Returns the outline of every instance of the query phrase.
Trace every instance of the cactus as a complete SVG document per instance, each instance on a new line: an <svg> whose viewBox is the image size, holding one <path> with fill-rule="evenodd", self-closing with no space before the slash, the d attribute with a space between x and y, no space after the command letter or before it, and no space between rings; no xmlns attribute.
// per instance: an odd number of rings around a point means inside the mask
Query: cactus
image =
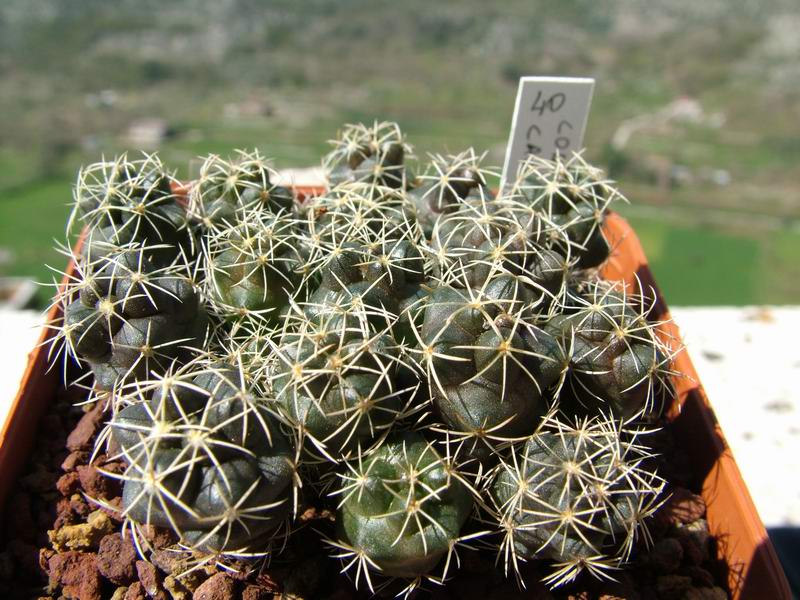
<svg viewBox="0 0 800 600"><path fill-rule="evenodd" d="M304 306L305 313L312 318L321 313L335 311L341 307L349 305L363 314L378 330L390 325L398 341L411 340L407 309L424 293L425 269L422 251L417 245L406 239L380 241L368 246L346 243L331 252L319 285Z"/></svg>
<svg viewBox="0 0 800 600"><path fill-rule="evenodd" d="M419 383L404 387L400 380L400 370L408 370L389 331L380 331L374 334L352 312L318 314L316 319L300 317L290 330L285 333L275 351L276 364L270 378L282 412L299 430L301 439L309 440L317 454L334 461L368 447L373 441L382 439L409 408L409 401Z"/></svg>
<svg viewBox="0 0 800 600"><path fill-rule="evenodd" d="M360 124L349 124L344 127L335 140L330 141L334 149L323 159L323 165L328 173L329 181L334 184L353 181L392 188L407 188L407 177L404 161L413 149L407 144L399 127L395 122L376 122L370 127Z"/></svg>
<svg viewBox="0 0 800 600"><path fill-rule="evenodd" d="M433 155L425 173L416 178L417 186L410 191L410 195L415 205L417 218L427 235L431 235L435 221L441 214L452 212L462 203L480 199L491 199L490 181L498 177L496 170L482 166L486 153L479 155L472 148L457 154Z"/></svg>
<svg viewBox="0 0 800 600"><path fill-rule="evenodd" d="M237 213L235 222L220 224L217 229L206 236L203 266L208 296L216 313L225 318L235 320L240 318L261 319L276 322L281 313L288 306L290 298L300 291L302 280L302 258L297 248L297 238L294 218L282 209L275 213L256 208Z"/></svg>
<svg viewBox="0 0 800 600"><path fill-rule="evenodd" d="M619 568L628 559L638 536L649 540L645 520L658 508L664 481L647 468L648 452L637 443L637 432L624 429L611 419L582 419L573 426L551 418L498 468L491 484L491 492L501 530L505 535L500 549L507 567L518 573L518 561L544 558L553 561L554 570L543 580L554 587L573 580L584 570L599 578L612 578L609 572Z"/></svg>
<svg viewBox="0 0 800 600"><path fill-rule="evenodd" d="M576 392L576 397L583 402L583 410L598 410L628 419L661 410L656 401L671 396L672 391L669 382L672 353L669 348L655 333L656 324L648 321L650 310L645 304L644 297L629 296L624 289L600 282L588 283L585 290L570 292L565 312L549 321L545 329L560 340L570 355L569 382Z"/></svg>
<svg viewBox="0 0 800 600"><path fill-rule="evenodd" d="M376 238L394 238L405 237L418 241L422 238L422 233L413 217L413 208L410 200L404 191L360 182L339 184L323 195L310 199L304 209L307 215L306 232L324 251L333 248L345 241L357 241L368 243Z"/></svg>
<svg viewBox="0 0 800 600"><path fill-rule="evenodd" d="M546 237L561 236L561 229L546 224L525 207L506 198L492 200L483 197L479 187L478 198L461 205L453 212L442 215L435 223L431 240L431 254L435 266L434 273L439 280L449 285L479 287L492 278L504 274L517 275L535 295L537 303L542 310L554 304L563 293L570 265L569 259L542 245Z"/></svg>
<svg viewBox="0 0 800 600"><path fill-rule="evenodd" d="M162 372L175 360L187 360L194 349L200 348L206 336L207 317L190 275L180 263L159 268L154 262L150 247L123 247L93 263L84 260L79 264L78 276L59 298L64 308L63 322L57 326L59 339L66 341L67 355L87 362L93 371L97 389L109 390L124 382L148 377L153 372ZM85 245L91 246L94 238L89 234Z"/></svg>
<svg viewBox="0 0 800 600"><path fill-rule="evenodd" d="M148 246L164 256L166 263L179 254L179 247L190 256L194 251L194 238L189 227L186 214L172 190L173 179L166 171L158 156L145 154L141 160L129 160L125 154L112 161L104 161L92 164L80 170L73 193L74 203L68 226L68 233L77 225L88 227L93 233L93 243L84 245L90 261L131 243Z"/></svg>
<svg viewBox="0 0 800 600"><path fill-rule="evenodd" d="M502 276L492 280L480 290L461 289L446 286L435 288L425 305L423 325L418 333L420 359L425 366L434 405L446 423L456 431L464 433L478 443L493 448L497 441L510 437L529 434L538 426L540 418L552 407L557 396L558 384L566 367L566 358L553 337L526 319L528 289L514 277Z"/></svg>
<svg viewBox="0 0 800 600"><path fill-rule="evenodd" d="M553 586L572 581L583 571L604 578L628 561L638 537L648 538L646 518L657 509L664 482L654 473L640 427L659 418L659 401L671 395L671 343L661 338L645 298L596 278L611 249L601 229L608 208L621 195L579 156L525 160L512 184L495 195L497 174L475 150L433 156L422 174L413 178L406 163L412 152L397 124L345 125L324 161L332 185L326 192L297 203L259 152L241 151L232 158L206 157L185 208L170 175L155 156L98 163L80 171L70 225L86 227L84 248L75 259L77 272L56 298L65 311L55 339L94 374L96 392L111 391L112 419L100 441L126 463L123 481L123 513L136 532L144 524L174 529L185 549L214 560L264 554L297 506L303 481L312 494L304 499L321 509L338 497L334 553L375 591L372 579L400 579L407 596L426 580L443 583L461 545L489 523L500 540L500 552L519 579L519 561L546 560L555 566L546 581Z"/></svg>
<svg viewBox="0 0 800 600"><path fill-rule="evenodd" d="M225 224L230 225L237 221L237 213L241 210L265 210L276 213L280 211L292 212L294 205L294 195L290 189L274 184L278 176L266 160L256 151L251 152L240 150L236 157L226 160L214 154L206 157L200 170L200 177L191 190L190 197L189 214L206 229L213 229Z"/></svg>
<svg viewBox="0 0 800 600"><path fill-rule="evenodd" d="M395 335L398 342L410 337L406 309L424 295L422 287L427 277L426 251L421 230L414 219L409 200L403 191L377 187L359 183L348 183L336 187L329 193L311 201L307 210L305 255L310 289L314 289L304 306L307 314L312 317L318 312L347 303L363 306L371 320L379 319L378 329L388 323L396 323Z"/></svg>
<svg viewBox="0 0 800 600"><path fill-rule="evenodd" d="M337 548L337 556L347 561L347 567L358 564L357 580L362 575L373 590L369 570L384 576L411 579L413 586L430 573L443 558L448 557L462 537L461 530L473 510L473 491L470 485L459 473L458 465L449 457L442 455L416 431L393 435L371 453L347 464L347 471L340 473L341 487L332 494L340 497L336 519L338 540L332 544Z"/></svg>
<svg viewBox="0 0 800 600"><path fill-rule="evenodd" d="M269 400L252 395L240 372L228 366L217 364L192 363L180 369L168 371L163 377L139 383L125 399L127 406L118 412L110 424L110 439L128 466L119 478L124 482L122 499L124 517L137 524L172 528L185 546L204 552L232 554L255 550L258 539L266 537L282 523L292 509L295 480L295 452L290 441L280 429Z"/></svg>
<svg viewBox="0 0 800 600"><path fill-rule="evenodd" d="M574 154L565 161L559 155L553 162L531 155L519 166L516 179L511 190L511 195L521 199L547 222L556 225L564 231L566 240L562 238L551 240L550 247L565 255L577 257L576 266L582 269L597 267L607 259L610 253L610 248L602 230L605 213L614 201L625 200L609 181L600 178L601 172L584 161L580 155Z"/></svg>

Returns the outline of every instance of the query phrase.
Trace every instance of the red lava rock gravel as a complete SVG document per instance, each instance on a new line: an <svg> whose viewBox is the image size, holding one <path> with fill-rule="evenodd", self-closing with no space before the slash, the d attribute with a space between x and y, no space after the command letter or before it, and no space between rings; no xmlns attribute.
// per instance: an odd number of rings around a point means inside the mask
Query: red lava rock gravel
<svg viewBox="0 0 800 600"><path fill-rule="evenodd" d="M236 593L236 581L224 573L218 573L208 579L196 589L193 596L193 600L233 600L237 598Z"/></svg>
<svg viewBox="0 0 800 600"><path fill-rule="evenodd" d="M102 575L113 583L120 585L126 585L132 582L137 574L136 564L137 554L133 544L126 540L118 533L114 533L105 536L100 543L98 554L98 567Z"/></svg>

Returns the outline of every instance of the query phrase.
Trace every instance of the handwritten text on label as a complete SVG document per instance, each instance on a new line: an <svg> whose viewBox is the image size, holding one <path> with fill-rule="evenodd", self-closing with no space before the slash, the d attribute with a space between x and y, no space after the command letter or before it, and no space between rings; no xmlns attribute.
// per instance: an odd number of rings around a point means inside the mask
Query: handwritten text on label
<svg viewBox="0 0 800 600"><path fill-rule="evenodd" d="M559 153L563 155L581 149L594 86L594 78L542 77L522 77L520 81L503 171L503 182L515 176L518 164L531 154L551 159Z"/></svg>

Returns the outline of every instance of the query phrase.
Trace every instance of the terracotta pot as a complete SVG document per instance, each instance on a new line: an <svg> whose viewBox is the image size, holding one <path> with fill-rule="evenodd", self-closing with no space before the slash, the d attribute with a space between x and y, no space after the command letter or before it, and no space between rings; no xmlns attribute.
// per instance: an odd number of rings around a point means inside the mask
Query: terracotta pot
<svg viewBox="0 0 800 600"><path fill-rule="evenodd" d="M677 441L690 451L696 479L702 482L702 495L707 505L707 517L711 533L715 536L721 566L726 572L733 600L757 598L775 600L791 598L790 588L771 543L686 350L677 354L675 368L681 374L674 379L679 395L668 415ZM56 396L61 375L57 368L48 370L47 343L53 332L45 328L42 333L39 346L31 353L20 389L0 434L0 509L5 502L34 445L38 420ZM606 233L616 251L603 270L603 275L608 279L625 281L653 300L656 320L669 320L669 311L657 287L636 234L622 217L612 212L607 220ZM678 327L672 322L660 326L661 332L670 339L680 339ZM46 316L51 323L60 317L60 310L56 305ZM319 191L312 188L298 188L298 192L303 195ZM74 272L74 264L67 267L67 276Z"/></svg>

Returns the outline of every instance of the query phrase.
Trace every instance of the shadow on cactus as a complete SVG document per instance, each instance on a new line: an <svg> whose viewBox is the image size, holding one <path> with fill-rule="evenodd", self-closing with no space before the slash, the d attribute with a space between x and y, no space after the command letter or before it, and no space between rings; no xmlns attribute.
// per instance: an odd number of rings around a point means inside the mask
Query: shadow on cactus
<svg viewBox="0 0 800 600"><path fill-rule="evenodd" d="M435 408L456 437L471 441L471 448L484 455L499 444L532 433L538 426L544 414L554 409L567 361L561 348L553 337L532 323L529 301L529 289L513 276L501 276L487 282L478 290L442 286L433 290L424 306L423 324L417 333L419 362L424 366Z"/></svg>
<svg viewBox="0 0 800 600"><path fill-rule="evenodd" d="M123 480L123 515L136 526L151 525L170 528L178 535L181 544L206 554L251 555L265 552L276 529L285 522L295 505L296 457L293 441L283 433L274 414L274 402L251 394L240 373L228 366L202 363L193 363L160 378L138 384L123 400L127 405L115 415L109 426L108 435L111 447L128 466L122 475L106 474Z"/></svg>
<svg viewBox="0 0 800 600"><path fill-rule="evenodd" d="M640 432L624 428L618 421L602 419L583 419L572 425L551 418L522 446L514 449L498 468L491 484L491 495L495 505L495 517L504 536L499 550L507 570L517 572L521 560L546 559L552 561L553 571L543 580L554 587L573 580L585 570L597 578L613 579L612 573L627 561L638 537L650 540L645 521L660 505L664 481L648 469L646 462L650 455L637 439Z"/></svg>

